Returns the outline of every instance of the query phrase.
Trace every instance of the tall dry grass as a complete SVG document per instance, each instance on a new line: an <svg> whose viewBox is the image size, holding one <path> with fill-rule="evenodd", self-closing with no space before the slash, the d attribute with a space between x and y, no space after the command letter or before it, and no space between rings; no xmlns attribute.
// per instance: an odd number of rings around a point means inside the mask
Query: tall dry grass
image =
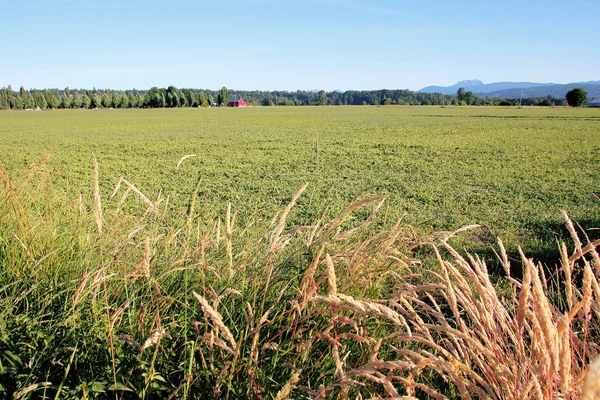
<svg viewBox="0 0 600 400"><path fill-rule="evenodd" d="M196 200L200 179L188 204L174 204L159 193L154 200L122 177L111 191L101 177L101 165L94 161L89 194L53 189L51 177L44 162L15 177L0 167L0 289L0 393L7 398L433 398L562 399L595 398L598 394L599 368L600 260L598 243L583 239L566 213L564 217L572 242L559 244L561 258L557 273L548 277L544 268L521 252L521 260L511 262L500 240L496 250L508 276L491 276L483 259L452 247L453 237L472 227L422 237L400 220L385 229L377 214L386 198L375 197L359 199L331 220L307 221L307 225L292 227L286 223L306 185L272 221L252 221L241 227L230 205L222 219L208 219ZM509 277L514 263L524 268L522 281ZM371 212L361 220L355 212L366 207Z"/></svg>

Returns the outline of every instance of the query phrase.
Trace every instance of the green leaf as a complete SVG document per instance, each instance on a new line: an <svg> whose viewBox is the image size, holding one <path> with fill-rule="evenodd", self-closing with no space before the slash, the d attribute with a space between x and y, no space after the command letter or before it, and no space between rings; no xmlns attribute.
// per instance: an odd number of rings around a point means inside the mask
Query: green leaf
<svg viewBox="0 0 600 400"><path fill-rule="evenodd" d="M101 393L105 393L105 389L106 387L105 383L101 382L92 382L90 386L90 391L92 392Z"/></svg>
<svg viewBox="0 0 600 400"><path fill-rule="evenodd" d="M19 357L10 351L6 350L0 352L0 356L6 360L11 365L15 368L21 368L23 367L23 363Z"/></svg>
<svg viewBox="0 0 600 400"><path fill-rule="evenodd" d="M124 391L133 392L133 390L125 385L117 382L107 388L107 390L114 391Z"/></svg>

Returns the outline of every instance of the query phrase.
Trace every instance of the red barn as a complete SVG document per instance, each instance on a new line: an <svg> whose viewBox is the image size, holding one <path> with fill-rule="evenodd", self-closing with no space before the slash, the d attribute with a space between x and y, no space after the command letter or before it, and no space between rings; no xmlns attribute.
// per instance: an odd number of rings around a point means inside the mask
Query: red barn
<svg viewBox="0 0 600 400"><path fill-rule="evenodd" d="M244 100L240 97L241 98L230 98L229 97L227 106L230 107L246 107L247 105Z"/></svg>

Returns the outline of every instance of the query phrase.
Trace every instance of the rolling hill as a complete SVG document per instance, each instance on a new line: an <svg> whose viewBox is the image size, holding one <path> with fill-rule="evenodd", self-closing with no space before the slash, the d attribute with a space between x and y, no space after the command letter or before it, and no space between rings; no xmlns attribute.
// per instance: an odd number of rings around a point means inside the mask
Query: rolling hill
<svg viewBox="0 0 600 400"><path fill-rule="evenodd" d="M574 88L583 88L588 94L588 98L593 98L600 97L600 81L578 82L565 84L547 83L521 82L498 82L486 84L479 80L464 80L450 86L429 86L419 90L419 92L430 93L456 94L457 90L462 87L466 90L482 96L510 98L519 98L523 90L523 97L544 97L549 95L560 98L565 96L568 91Z"/></svg>

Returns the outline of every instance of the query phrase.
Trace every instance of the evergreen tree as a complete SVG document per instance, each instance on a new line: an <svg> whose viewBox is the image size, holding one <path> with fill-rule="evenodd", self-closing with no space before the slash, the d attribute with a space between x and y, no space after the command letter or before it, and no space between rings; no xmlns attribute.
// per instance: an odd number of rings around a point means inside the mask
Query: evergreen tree
<svg viewBox="0 0 600 400"><path fill-rule="evenodd" d="M16 101L15 103L16 107L14 107L18 110L23 110L25 107L25 99L22 93L22 90L20 90L16 97ZM23 89L23 87L20 88Z"/></svg>
<svg viewBox="0 0 600 400"><path fill-rule="evenodd" d="M72 102L73 100L70 91L68 87L66 87L63 94L61 102L61 107L67 109L72 107Z"/></svg>
<svg viewBox="0 0 600 400"><path fill-rule="evenodd" d="M179 97L176 91L167 91L166 96L166 106L169 107L173 108L178 107L179 103Z"/></svg>
<svg viewBox="0 0 600 400"><path fill-rule="evenodd" d="M68 109L72 107L72 99L68 90L65 90L61 99L60 106L61 108Z"/></svg>
<svg viewBox="0 0 600 400"><path fill-rule="evenodd" d="M227 105L228 99L228 90L226 87L222 87L222 88L219 93L217 98L218 106L225 105Z"/></svg>
<svg viewBox="0 0 600 400"><path fill-rule="evenodd" d="M89 109L91 106L92 101L88 93L85 93L82 97L82 105L84 108Z"/></svg>
<svg viewBox="0 0 600 400"><path fill-rule="evenodd" d="M173 86L169 86L166 90L165 95L166 106L169 107L178 107L179 105L179 97L177 88Z"/></svg>
<svg viewBox="0 0 600 400"><path fill-rule="evenodd" d="M209 102L205 92L201 91L200 92L198 96L198 102L199 106L204 107L208 106L209 104Z"/></svg>
<svg viewBox="0 0 600 400"><path fill-rule="evenodd" d="M152 100L149 92L143 96L142 106L145 107L151 107L151 100Z"/></svg>
<svg viewBox="0 0 600 400"><path fill-rule="evenodd" d="M71 105L73 108L77 109L81 108L83 104L83 100L82 95L78 94L76 94L72 96L72 100Z"/></svg>
<svg viewBox="0 0 600 400"><path fill-rule="evenodd" d="M36 102L36 104L41 110L45 110L46 109L48 105L45 96L41 93L40 93Z"/></svg>
<svg viewBox="0 0 600 400"><path fill-rule="evenodd" d="M184 93L180 91L178 94L179 100L179 107L187 107L188 105L188 101L187 97Z"/></svg>
<svg viewBox="0 0 600 400"><path fill-rule="evenodd" d="M22 110L26 108L27 99L28 95L23 86L21 86L17 95L17 109L21 109Z"/></svg>
<svg viewBox="0 0 600 400"><path fill-rule="evenodd" d="M11 85L8 85L7 89L8 101L8 109L11 109L15 108L15 101L13 91Z"/></svg>
<svg viewBox="0 0 600 400"><path fill-rule="evenodd" d="M51 93L47 90L49 89L44 89L44 92L43 90L42 94L46 100L47 108L52 108L51 100L50 102L51 97Z"/></svg>
<svg viewBox="0 0 600 400"><path fill-rule="evenodd" d="M101 102L103 107L108 108L112 106L112 96L108 89L106 89L101 98Z"/></svg>
<svg viewBox="0 0 600 400"><path fill-rule="evenodd" d="M188 90L187 94L188 96L188 103L190 107L197 107L198 103L198 99L193 90L189 89Z"/></svg>
<svg viewBox="0 0 600 400"><path fill-rule="evenodd" d="M127 94L123 93L121 93L120 96L119 104L119 108L127 108L129 105L129 98Z"/></svg>
<svg viewBox="0 0 600 400"><path fill-rule="evenodd" d="M138 106L137 97L132 93L134 92L129 92L128 99L128 106L130 107L134 107Z"/></svg>
<svg viewBox="0 0 600 400"><path fill-rule="evenodd" d="M49 102L48 102L52 109L56 109L60 107L61 101L61 97L59 92L58 89L56 89L51 93L51 97Z"/></svg>
<svg viewBox="0 0 600 400"><path fill-rule="evenodd" d="M116 108L120 108L121 102L121 98L122 94L119 92L114 92L112 95L111 107Z"/></svg>
<svg viewBox="0 0 600 400"><path fill-rule="evenodd" d="M91 98L91 108L101 108L102 106L102 100L100 96L96 93L94 93Z"/></svg>
<svg viewBox="0 0 600 400"><path fill-rule="evenodd" d="M26 96L25 97L25 106L27 109L31 109L35 108L35 100L33 95L29 92L25 92Z"/></svg>
<svg viewBox="0 0 600 400"><path fill-rule="evenodd" d="M6 110L10 108L8 94L8 89L3 87L0 94L0 109Z"/></svg>

